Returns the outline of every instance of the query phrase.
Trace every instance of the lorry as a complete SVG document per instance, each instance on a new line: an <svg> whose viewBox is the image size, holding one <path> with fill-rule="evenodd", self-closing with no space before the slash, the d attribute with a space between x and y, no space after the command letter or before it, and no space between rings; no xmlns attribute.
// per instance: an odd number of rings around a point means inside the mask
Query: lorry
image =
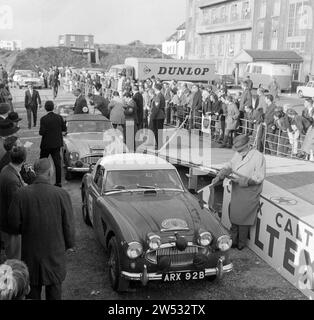
<svg viewBox="0 0 314 320"><path fill-rule="evenodd" d="M207 82L217 81L218 77L217 78L215 63L208 60L185 60L163 59L137 58L126 58L124 64L112 66L107 75L109 78L117 79L121 73L135 81L143 81L154 76L162 81L169 81L174 80L188 82Z"/></svg>

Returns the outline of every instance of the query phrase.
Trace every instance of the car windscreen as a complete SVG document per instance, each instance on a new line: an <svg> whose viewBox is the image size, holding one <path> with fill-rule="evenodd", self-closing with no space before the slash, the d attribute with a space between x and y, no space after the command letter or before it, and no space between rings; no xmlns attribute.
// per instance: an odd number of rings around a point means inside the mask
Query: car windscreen
<svg viewBox="0 0 314 320"><path fill-rule="evenodd" d="M111 125L109 121L97 121L94 120L90 121L71 121L67 122L67 132L70 133L95 132L104 132L110 129L111 129Z"/></svg>
<svg viewBox="0 0 314 320"><path fill-rule="evenodd" d="M106 178L104 186L104 192L115 189L129 190L142 189L176 189L183 190L182 182L179 178L176 170L172 169L167 170L163 169L161 170L132 170L110 171L107 172Z"/></svg>

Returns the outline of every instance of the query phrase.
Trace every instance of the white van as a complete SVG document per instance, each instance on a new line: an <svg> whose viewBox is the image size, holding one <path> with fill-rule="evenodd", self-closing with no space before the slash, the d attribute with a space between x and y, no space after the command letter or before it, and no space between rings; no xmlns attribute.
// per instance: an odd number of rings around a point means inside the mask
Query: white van
<svg viewBox="0 0 314 320"><path fill-rule="evenodd" d="M245 79L249 75L253 83L253 87L257 89L260 85L264 88L267 89L269 85L272 80L272 77L276 77L276 79L280 86L281 90L285 91L290 89L292 80L292 70L289 65L279 64L275 64L264 62L255 62L248 64L243 75Z"/></svg>

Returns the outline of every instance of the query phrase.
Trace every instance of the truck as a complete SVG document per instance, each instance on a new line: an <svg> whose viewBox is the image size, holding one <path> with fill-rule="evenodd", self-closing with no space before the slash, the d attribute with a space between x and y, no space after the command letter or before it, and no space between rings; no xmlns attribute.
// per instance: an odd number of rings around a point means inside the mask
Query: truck
<svg viewBox="0 0 314 320"><path fill-rule="evenodd" d="M198 82L196 83L204 82L209 83L207 82L217 81L218 77L217 78L215 63L208 60L185 60L163 59L135 58L126 58L124 64L119 65L115 65L111 67L107 76L111 78L117 79L120 73L124 73L128 77L136 81L143 81L154 76L162 81L169 81L174 80L188 82Z"/></svg>

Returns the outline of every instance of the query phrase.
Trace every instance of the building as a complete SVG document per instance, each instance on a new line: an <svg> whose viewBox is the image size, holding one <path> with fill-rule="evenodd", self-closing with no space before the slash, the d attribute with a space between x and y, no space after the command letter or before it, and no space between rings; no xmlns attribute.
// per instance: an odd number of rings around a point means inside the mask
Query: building
<svg viewBox="0 0 314 320"><path fill-rule="evenodd" d="M162 43L162 53L171 57L175 59L184 59L185 57L185 34L186 32L185 23L184 23L178 27L175 33L170 36L170 37L166 39L166 41Z"/></svg>
<svg viewBox="0 0 314 320"><path fill-rule="evenodd" d="M216 61L217 70L219 74L232 74L235 67L234 59L243 49L252 50L294 50L303 58L303 63L290 63L293 69L293 81L303 81L306 74L310 72L314 74L314 67L313 63L314 53L314 36L313 23L314 1L308 0L187 0L186 33L186 59L212 59ZM240 74L246 66L240 65Z"/></svg>
<svg viewBox="0 0 314 320"><path fill-rule="evenodd" d="M18 40L0 40L0 49L9 50L11 51L22 50L22 41Z"/></svg>
<svg viewBox="0 0 314 320"><path fill-rule="evenodd" d="M94 36L92 35L82 35L70 34L66 34L64 35L60 35L58 45L61 47L66 47L78 49L94 49Z"/></svg>

